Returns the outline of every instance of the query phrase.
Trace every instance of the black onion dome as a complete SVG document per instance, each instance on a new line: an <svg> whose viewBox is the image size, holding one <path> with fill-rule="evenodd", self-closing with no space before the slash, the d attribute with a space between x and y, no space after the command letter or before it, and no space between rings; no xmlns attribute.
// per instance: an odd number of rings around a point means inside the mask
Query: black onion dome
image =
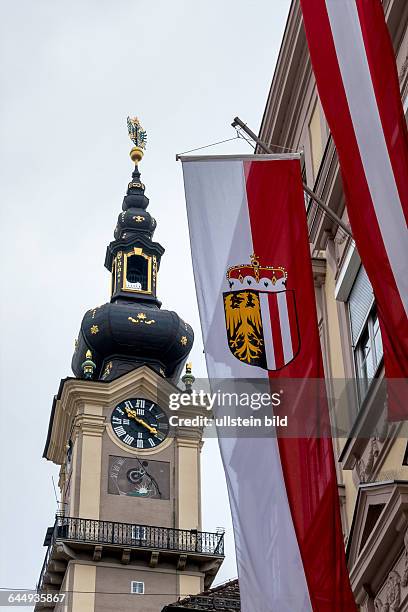
<svg viewBox="0 0 408 612"><path fill-rule="evenodd" d="M140 232L144 232L147 236L152 237L153 234L156 227L156 221L148 212L140 209L132 208L121 213L118 217L118 219L114 234L115 239L125 238Z"/></svg>
<svg viewBox="0 0 408 612"><path fill-rule="evenodd" d="M111 380L140 365L147 364L166 377L175 379L179 377L185 361L192 347L194 336L192 328L179 317L176 313L141 304L120 301L113 303L108 303L87 312L83 319L76 349L72 362L73 373L78 377L83 377L82 366L86 352L90 348L95 366L94 379Z"/></svg>
<svg viewBox="0 0 408 612"><path fill-rule="evenodd" d="M175 313L160 309L161 304L156 295L157 277L164 248L158 243L151 241L157 221L146 211L149 201L144 192L145 187L140 178L140 173L136 165L124 199L114 234L114 240L107 246L105 266L111 273L111 302L89 310L83 318L72 362L72 368L76 377L98 380L111 380L143 364L149 365L164 376L177 382L193 343L194 336L192 328ZM141 149L136 148L139 155Z"/></svg>

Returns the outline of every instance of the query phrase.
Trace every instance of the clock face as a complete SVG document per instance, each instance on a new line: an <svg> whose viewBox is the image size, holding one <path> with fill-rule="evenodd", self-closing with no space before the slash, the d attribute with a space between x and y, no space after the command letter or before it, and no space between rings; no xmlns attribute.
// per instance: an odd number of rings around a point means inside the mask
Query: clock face
<svg viewBox="0 0 408 612"><path fill-rule="evenodd" d="M167 436L169 429L169 422L166 414L158 405L149 400L141 398L133 398L125 400L116 406L113 411L111 417L111 423L114 433L122 442L130 447L138 449L150 449L156 447L164 441Z"/></svg>

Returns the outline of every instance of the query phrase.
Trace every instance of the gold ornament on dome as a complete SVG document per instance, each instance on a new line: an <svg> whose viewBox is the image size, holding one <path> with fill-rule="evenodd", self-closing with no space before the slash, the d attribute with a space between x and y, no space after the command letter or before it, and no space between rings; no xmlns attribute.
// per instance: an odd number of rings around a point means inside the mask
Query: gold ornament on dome
<svg viewBox="0 0 408 612"><path fill-rule="evenodd" d="M130 316L128 318L129 321L135 324L143 323L147 325L150 325L155 323L156 321L153 319L148 320L146 314L141 312L137 314L137 318L136 319Z"/></svg>

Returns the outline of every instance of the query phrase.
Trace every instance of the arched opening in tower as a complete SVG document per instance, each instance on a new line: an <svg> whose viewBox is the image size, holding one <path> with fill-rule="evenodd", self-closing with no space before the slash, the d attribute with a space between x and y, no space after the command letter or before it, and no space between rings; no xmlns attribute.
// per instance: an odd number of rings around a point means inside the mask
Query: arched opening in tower
<svg viewBox="0 0 408 612"><path fill-rule="evenodd" d="M126 275L127 287L129 288L146 291L148 290L148 263L147 259L142 256L138 255L133 255L127 257L127 268Z"/></svg>

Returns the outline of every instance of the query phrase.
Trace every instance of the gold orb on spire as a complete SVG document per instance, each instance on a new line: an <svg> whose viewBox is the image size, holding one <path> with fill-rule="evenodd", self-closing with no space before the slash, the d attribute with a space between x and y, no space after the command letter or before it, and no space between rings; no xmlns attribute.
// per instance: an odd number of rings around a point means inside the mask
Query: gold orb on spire
<svg viewBox="0 0 408 612"><path fill-rule="evenodd" d="M140 120L136 117L127 117L127 124L129 136L135 146L131 149L130 154L131 159L136 165L140 162L143 157L146 146L147 138L147 134L141 125Z"/></svg>

